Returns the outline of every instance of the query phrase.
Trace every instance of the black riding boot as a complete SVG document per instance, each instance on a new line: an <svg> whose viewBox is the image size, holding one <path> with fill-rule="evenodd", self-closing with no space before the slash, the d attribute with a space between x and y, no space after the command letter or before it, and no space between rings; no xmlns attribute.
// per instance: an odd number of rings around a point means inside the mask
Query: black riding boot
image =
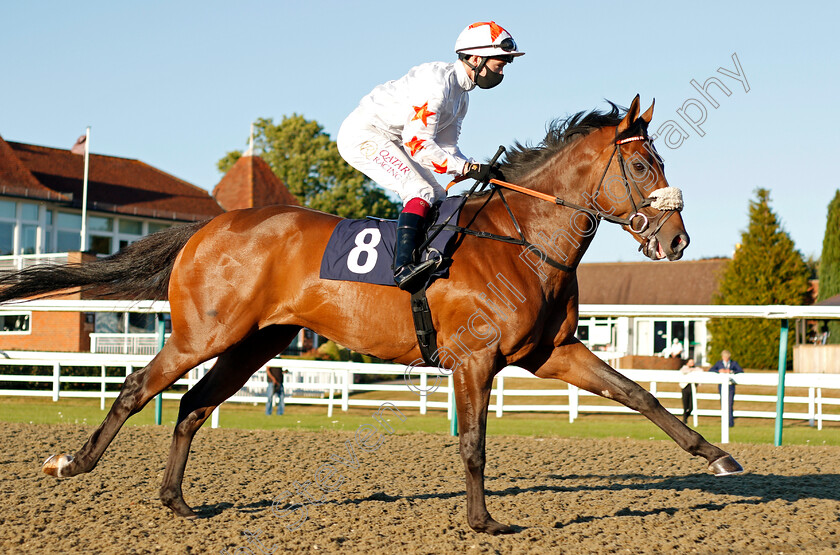
<svg viewBox="0 0 840 555"><path fill-rule="evenodd" d="M412 291L419 287L427 278L431 270L437 265L437 261L433 259L414 264L414 252L417 245L417 237L425 219L417 214L402 212L398 218L394 264L395 282L400 289Z"/></svg>

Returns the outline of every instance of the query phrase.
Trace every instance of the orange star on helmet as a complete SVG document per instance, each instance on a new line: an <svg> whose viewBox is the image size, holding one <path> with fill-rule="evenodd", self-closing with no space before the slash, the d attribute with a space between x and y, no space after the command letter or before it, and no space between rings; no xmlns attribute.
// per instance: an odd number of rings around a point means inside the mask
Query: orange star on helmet
<svg viewBox="0 0 840 555"><path fill-rule="evenodd" d="M414 118L413 116L412 121L420 119L425 127L428 125L427 121L429 117L434 116L436 113L428 110L428 101L421 106L413 106L415 113Z"/></svg>
<svg viewBox="0 0 840 555"><path fill-rule="evenodd" d="M502 32L506 32L504 29L493 21L487 22L478 22L473 24L469 26L469 29L475 28L484 25L490 25L491 40L495 42L496 39L500 36Z"/></svg>
<svg viewBox="0 0 840 555"><path fill-rule="evenodd" d="M404 145L410 149L410 154L413 156L419 151L424 148L423 144L426 140L418 139L415 135L411 141L406 142Z"/></svg>
<svg viewBox="0 0 840 555"><path fill-rule="evenodd" d="M446 160L441 164L437 164L436 162L432 161L433 168L436 173L443 174L447 173L448 169L447 166L447 162Z"/></svg>

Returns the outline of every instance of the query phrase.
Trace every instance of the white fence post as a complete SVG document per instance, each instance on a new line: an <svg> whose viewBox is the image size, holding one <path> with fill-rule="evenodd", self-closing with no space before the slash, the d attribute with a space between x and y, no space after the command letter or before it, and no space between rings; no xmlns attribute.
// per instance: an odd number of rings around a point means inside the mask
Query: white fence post
<svg viewBox="0 0 840 555"><path fill-rule="evenodd" d="M447 380L447 419L451 421L453 417L453 413L452 409L454 404L453 400L454 398L454 385L453 374L449 373Z"/></svg>
<svg viewBox="0 0 840 555"><path fill-rule="evenodd" d="M424 372L420 374L420 403L419 410L421 415L425 415L427 412L427 402L429 393L427 389L428 383L428 372Z"/></svg>
<svg viewBox="0 0 840 555"><path fill-rule="evenodd" d="M59 400L60 392L60 363L56 362L53 366L53 401L56 402Z"/></svg>
<svg viewBox="0 0 840 555"><path fill-rule="evenodd" d="M695 428L698 426L698 408L697 389L697 385L694 381L690 384L692 395L692 412L693 424Z"/></svg>
<svg viewBox="0 0 840 555"><path fill-rule="evenodd" d="M569 422L572 423L576 420L578 416L579 396L579 391L577 387L573 385L569 384L568 389L569 411Z"/></svg>
<svg viewBox="0 0 840 555"><path fill-rule="evenodd" d="M105 409L106 377L106 367L102 365L101 370L101 379L102 377L101 386L100 407L100 411Z"/></svg>
<svg viewBox="0 0 840 555"><path fill-rule="evenodd" d="M500 419L503 415L504 391L504 377L499 374L497 378L496 401L496 417Z"/></svg>
<svg viewBox="0 0 840 555"><path fill-rule="evenodd" d="M349 383L353 376L353 375L349 369L348 369L343 372L343 380L344 380L342 392L342 411L347 412L349 408Z"/></svg>
<svg viewBox="0 0 840 555"><path fill-rule="evenodd" d="M823 421L823 413L822 392L822 388L817 388L816 392L817 396L817 424L818 430L822 431Z"/></svg>
<svg viewBox="0 0 840 555"><path fill-rule="evenodd" d="M211 429L215 429L219 428L220 408L221 404L215 408L211 414ZM199 379L203 379L209 371L206 362L200 366L201 378ZM196 371L196 376L198 373ZM282 380L282 374L281 377Z"/></svg>
<svg viewBox="0 0 840 555"><path fill-rule="evenodd" d="M333 411L334 402L333 400L334 396L335 382L337 378L337 374L335 370L330 373L329 388L328 411L328 417L332 417Z"/></svg>
<svg viewBox="0 0 840 555"><path fill-rule="evenodd" d="M809 426L814 428L815 422L815 387L809 387L809 391L808 398L809 396L808 406Z"/></svg>
<svg viewBox="0 0 840 555"><path fill-rule="evenodd" d="M729 381L728 376L724 374L720 374L721 378L720 392L721 414L721 443L729 443L729 421L730 417L729 410Z"/></svg>

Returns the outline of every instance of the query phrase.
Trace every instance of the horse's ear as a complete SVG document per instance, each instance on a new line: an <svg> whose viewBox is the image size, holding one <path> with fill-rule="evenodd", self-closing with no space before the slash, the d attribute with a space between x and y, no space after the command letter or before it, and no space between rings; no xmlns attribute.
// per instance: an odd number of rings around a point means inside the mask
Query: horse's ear
<svg viewBox="0 0 840 555"><path fill-rule="evenodd" d="M639 114L640 97L638 93L631 103L624 118L618 125L617 132L619 134L627 130L633 122L635 122Z"/></svg>
<svg viewBox="0 0 840 555"><path fill-rule="evenodd" d="M654 109L655 99L652 102L651 106L641 115L641 119L647 123L649 124L651 122Z"/></svg>

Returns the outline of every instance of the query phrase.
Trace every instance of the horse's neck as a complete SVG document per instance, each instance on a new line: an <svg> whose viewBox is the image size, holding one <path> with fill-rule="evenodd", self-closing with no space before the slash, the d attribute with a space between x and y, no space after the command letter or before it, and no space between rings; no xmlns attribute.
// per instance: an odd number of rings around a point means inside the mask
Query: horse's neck
<svg viewBox="0 0 840 555"><path fill-rule="evenodd" d="M509 190L502 191L527 240L540 248L546 256L571 267L576 267L593 239L598 223L586 213ZM590 207L593 193L597 186L595 182L599 170L590 164L581 164L580 159L592 160L590 156L581 156L580 149L573 145L515 184L586 207ZM511 227L510 217L499 199L492 204L490 220L498 224L505 221L506 227Z"/></svg>

